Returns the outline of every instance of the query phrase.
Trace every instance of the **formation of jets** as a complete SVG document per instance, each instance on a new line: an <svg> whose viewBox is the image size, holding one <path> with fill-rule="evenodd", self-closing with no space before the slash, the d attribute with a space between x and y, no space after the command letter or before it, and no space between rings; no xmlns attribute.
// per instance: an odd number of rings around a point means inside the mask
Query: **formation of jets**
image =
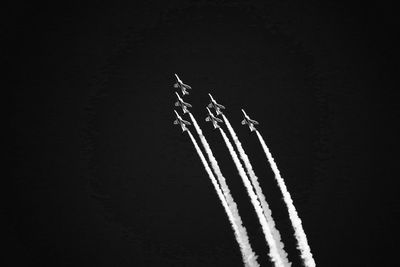
<svg viewBox="0 0 400 267"><path fill-rule="evenodd" d="M221 110L226 108L222 105L217 103L214 99L211 94L208 94L210 98L210 102L207 106L208 115L205 120L207 121L211 121L215 129L219 128L218 123L222 123L222 120L216 117L210 110L210 108L214 108L217 116L222 114ZM190 93L186 89L193 89L188 85L183 83L180 79L177 74L175 74L176 82L173 86L175 88L180 88L183 96ZM184 114L191 112L187 109L192 107L192 105L186 102L185 103L176 91L177 100L175 103L176 107L180 106ZM243 115L244 113L244 118L241 123L243 125L247 124L252 132L256 130L254 126L259 124L257 121L253 120L247 115L242 108ZM187 131L187 125L191 125L191 123L181 118L175 109L176 118L173 124L180 124L182 131Z"/></svg>

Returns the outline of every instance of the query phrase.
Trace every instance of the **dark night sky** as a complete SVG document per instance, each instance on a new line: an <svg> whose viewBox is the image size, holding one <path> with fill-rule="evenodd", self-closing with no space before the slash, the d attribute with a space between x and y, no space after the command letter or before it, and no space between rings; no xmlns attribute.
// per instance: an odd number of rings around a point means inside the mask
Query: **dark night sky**
<svg viewBox="0 0 400 267"><path fill-rule="evenodd" d="M371 5L339 4L334 1L309 1L307 5L293 1L147 1L141 4L132 1L127 5L41 4L21 4L9 8L5 38L12 46L2 54L10 70L13 95L15 141L12 156L14 167L9 198L7 202L5 238L10 266L242 266L241 256L223 209L188 136L173 124L174 72L194 88L184 100L194 105L192 110L213 150L234 197L261 266L272 266L268 259L268 248L244 187L219 133L204 121L209 92L223 105L254 167L293 266L302 266L287 211L257 137L241 124L241 107L260 123L258 128L272 151L302 220L317 266L390 266L393 259L391 253L397 242L394 236L395 220L400 213L394 187L397 173L393 172L396 134L383 126L394 123L396 118L389 103L395 89L391 81L393 72L390 62L394 49L391 42L395 21L392 6L383 2Z"/></svg>

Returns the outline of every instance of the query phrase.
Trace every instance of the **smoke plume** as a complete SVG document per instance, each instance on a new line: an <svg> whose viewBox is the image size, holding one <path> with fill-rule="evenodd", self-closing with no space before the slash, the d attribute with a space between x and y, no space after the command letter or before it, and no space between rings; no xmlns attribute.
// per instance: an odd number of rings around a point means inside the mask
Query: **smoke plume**
<svg viewBox="0 0 400 267"><path fill-rule="evenodd" d="M301 257L306 267L315 267L316 265L308 243L306 235L303 229L301 220L299 217L294 205L290 194L288 191L284 181L280 174L280 172L265 142L260 133L256 130L257 135L260 142L266 155L275 176L275 178L282 193L284 201L287 207L289 215L290 220L295 233L295 236L297 240L298 246L297 246L301 253Z"/></svg>
<svg viewBox="0 0 400 267"><path fill-rule="evenodd" d="M272 217L272 213L267 202L260 186L258 182L258 178L255 174L249 159L244 150L235 132L226 116L222 114L224 121L227 126L229 132L238 150L241 158L244 163L247 173L250 178L259 200L265 217L271 230L273 236L276 243L277 248L278 252L282 259L284 266L291 266L291 264L288 260L286 251L284 249L284 245L281 240L280 232L276 228L275 223Z"/></svg>

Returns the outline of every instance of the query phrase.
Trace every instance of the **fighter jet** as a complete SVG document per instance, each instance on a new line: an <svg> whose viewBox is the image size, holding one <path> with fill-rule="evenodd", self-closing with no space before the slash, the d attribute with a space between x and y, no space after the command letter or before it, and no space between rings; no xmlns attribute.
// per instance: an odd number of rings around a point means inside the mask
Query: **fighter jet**
<svg viewBox="0 0 400 267"><path fill-rule="evenodd" d="M217 103L213 98L209 92L210 99L211 97L211 103L207 106L210 108L214 108L216 111L217 115L218 115L222 114L221 109L225 109L226 108L222 105Z"/></svg>
<svg viewBox="0 0 400 267"><path fill-rule="evenodd" d="M250 119L248 115L247 115L243 109L242 108L243 115L244 113L244 118L241 123L243 125L248 124L249 127L251 131L252 131L256 130L254 126L254 125L258 125L259 123L257 121Z"/></svg>
<svg viewBox="0 0 400 267"><path fill-rule="evenodd" d="M176 73L175 75L177 82L172 86L175 88L180 88L182 90L182 94L185 95L185 94L189 94L190 93L186 90L189 89L193 89L188 85L183 83L182 80L181 81Z"/></svg>
<svg viewBox="0 0 400 267"><path fill-rule="evenodd" d="M186 126L189 125L191 125L191 123L182 119L178 113L177 113L175 109L174 111L176 115L176 121L175 119L174 124L180 124L180 125L182 128L182 132L186 131L188 130Z"/></svg>
<svg viewBox="0 0 400 267"><path fill-rule="evenodd" d="M178 100L175 102L175 106L181 106L184 113L189 113L188 107L191 108L192 106L191 104L184 102L177 92L175 92L177 96Z"/></svg>
<svg viewBox="0 0 400 267"><path fill-rule="evenodd" d="M211 111L210 111L208 107L205 108L207 109L209 114L206 118L205 120L208 121L212 121L214 128L214 129L219 128L218 122L222 123L222 120L214 116Z"/></svg>

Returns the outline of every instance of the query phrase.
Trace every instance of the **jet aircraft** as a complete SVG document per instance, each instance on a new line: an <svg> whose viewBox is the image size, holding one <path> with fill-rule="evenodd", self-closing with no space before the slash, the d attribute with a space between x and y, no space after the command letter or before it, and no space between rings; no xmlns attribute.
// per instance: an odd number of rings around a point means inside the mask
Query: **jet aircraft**
<svg viewBox="0 0 400 267"><path fill-rule="evenodd" d="M248 124L249 127L251 131L252 131L256 130L254 126L254 125L258 125L259 123L257 121L250 119L248 115L247 115L243 109L242 108L243 115L244 113L244 118L241 123L243 125Z"/></svg>
<svg viewBox="0 0 400 267"><path fill-rule="evenodd" d="M176 80L177 82L172 86L175 88L180 88L182 90L182 94L185 95L185 94L189 94L190 93L186 90L188 89L192 89L191 86L188 85L183 83L180 79L177 74L175 74Z"/></svg>
<svg viewBox="0 0 400 267"><path fill-rule="evenodd" d="M209 92L209 95L211 99L211 101L208 106L210 108L214 108L216 111L217 115L223 114L222 113L221 109L225 109L226 108L222 105L217 103L213 98Z"/></svg>
<svg viewBox="0 0 400 267"><path fill-rule="evenodd" d="M182 132L189 130L187 129L187 125L191 125L191 123L187 121L182 119L180 115L178 114L176 110L174 110L175 114L176 114L176 118L174 122L172 123L176 124L180 124L181 128L182 128Z"/></svg>
<svg viewBox="0 0 400 267"><path fill-rule="evenodd" d="M219 128L218 122L222 123L222 120L214 116L211 111L210 111L208 107L205 108L208 110L208 115L205 120L207 121L211 121L213 123L214 129Z"/></svg>
<svg viewBox="0 0 400 267"><path fill-rule="evenodd" d="M184 102L177 92L175 92L178 100L175 102L175 106L181 106L184 113L189 113L189 110L186 108L191 108L192 106L191 104Z"/></svg>

